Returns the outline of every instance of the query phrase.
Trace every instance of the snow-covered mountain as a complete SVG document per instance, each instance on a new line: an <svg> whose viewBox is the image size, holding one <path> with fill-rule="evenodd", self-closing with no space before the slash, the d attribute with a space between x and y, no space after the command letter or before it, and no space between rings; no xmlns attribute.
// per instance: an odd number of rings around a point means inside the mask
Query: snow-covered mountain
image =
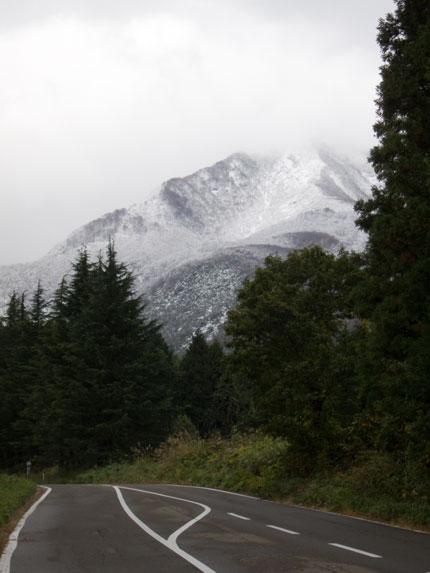
<svg viewBox="0 0 430 573"><path fill-rule="evenodd" d="M119 259L127 263L137 279L137 289L145 294L149 312L163 322L166 339L179 350L186 346L197 327L209 336L217 334L228 310L234 305L235 293L244 279L271 253L287 254L290 250L317 243L334 253L342 246L352 250L362 250L366 238L355 226L354 202L369 195L374 176L365 163L357 165L327 149L312 149L298 154L287 153L265 158L236 154L184 178L174 178L164 183L146 202L109 213L79 228L36 263L0 267L0 298L3 308L12 290L32 292L40 278L48 295L54 291L63 275L68 273L78 249L84 245L94 257L104 249L109 238L114 239Z"/></svg>

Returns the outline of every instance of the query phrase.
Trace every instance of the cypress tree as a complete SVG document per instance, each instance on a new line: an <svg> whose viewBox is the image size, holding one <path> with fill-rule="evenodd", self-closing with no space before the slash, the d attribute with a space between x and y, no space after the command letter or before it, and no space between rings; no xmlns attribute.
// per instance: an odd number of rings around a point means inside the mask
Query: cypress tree
<svg viewBox="0 0 430 573"><path fill-rule="evenodd" d="M358 225L368 233L366 286L361 295L361 313L369 319L369 342L362 360L363 392L367 397L369 412L377 427L378 445L389 450L406 450L423 462L430 464L430 441L424 437L430 434L430 151L430 5L428 0L396 0L396 11L380 21L378 40L382 53L381 81L378 90L378 120L374 127L379 143L372 149L370 159L379 180L369 201L360 201L356 207L359 214Z"/></svg>
<svg viewBox="0 0 430 573"><path fill-rule="evenodd" d="M87 466L103 463L130 455L139 448L157 444L168 435L173 412L172 391L176 375L172 354L165 343L158 322L146 319L146 309L141 297L134 292L134 278L124 264L118 262L114 246L109 243L105 261L101 255L96 264L90 262L86 248L79 252L69 279L64 278L55 293L48 316L40 282L34 292L29 311L25 306L25 297L12 293L6 315L0 326L0 438L3 447L0 463L5 466L24 462L29 457L42 465Z"/></svg>
<svg viewBox="0 0 430 573"><path fill-rule="evenodd" d="M29 455L31 439L26 430L25 417L25 411L26 401L32 389L32 381L29 366L34 353L35 343L30 327L29 315L25 305L25 294L18 295L15 291L11 296L8 304L4 324L1 330L0 349L0 414L0 438L2 446L2 463L9 466L25 462L25 457Z"/></svg>
<svg viewBox="0 0 430 573"><path fill-rule="evenodd" d="M108 245L105 262L101 256L96 264L90 263L86 250L79 254L69 286L63 281L54 298L52 317L49 331L52 343L49 355L50 381L46 390L53 396L53 408L46 414L44 426L53 425L52 439L48 440L49 451L46 456L56 456L60 464L86 466L102 463L128 455L136 448L157 443L166 436L171 418L171 386L174 378L171 356L159 332L159 324L146 320L143 300L134 293L134 278L124 265L118 262L113 244Z"/></svg>
<svg viewBox="0 0 430 573"><path fill-rule="evenodd" d="M83 378L88 396L82 406L84 435L90 433L86 438L87 460L99 463L108 458L124 455L134 447L151 443L157 435L159 440L165 434L166 422L165 418L166 400L169 404L168 378L159 379L160 355L168 363L168 356L163 351L158 333L159 327L155 321L147 321L144 317L144 306L141 297L135 295L133 288L134 279L123 263L118 262L114 247L111 242L107 248L106 263L101 259L91 272L89 288L88 302L75 322L75 337L78 333L79 354L83 362L83 369L79 376ZM156 359L148 366L156 354Z"/></svg>
<svg viewBox="0 0 430 573"><path fill-rule="evenodd" d="M216 390L224 370L223 359L223 351L221 345L216 341L208 343L201 332L197 332L193 336L192 340L180 363L180 383L176 392L176 399L180 408L188 417L202 435L206 435L217 426L218 414L215 410L215 398Z"/></svg>
<svg viewBox="0 0 430 573"><path fill-rule="evenodd" d="M31 323L32 332L37 334L35 351L29 366L32 380L32 390L27 397L26 401L25 414L32 451L32 457L36 464L43 465L51 465L59 462L63 459L64 439L66 433L62 430L66 416L64 407L66 386L63 375L64 370L64 351L66 343L66 327L64 321L57 312L57 298L58 292L64 292L65 286L65 279L63 279L59 288L55 294L54 300L50 305L50 312L46 313L48 305L43 298L43 292L39 284L33 296L30 314L32 318Z"/></svg>
<svg viewBox="0 0 430 573"><path fill-rule="evenodd" d="M29 313L30 321L33 326L37 329L43 327L46 321L46 312L47 304L44 298L44 293L40 280L32 297L31 301L31 305Z"/></svg>

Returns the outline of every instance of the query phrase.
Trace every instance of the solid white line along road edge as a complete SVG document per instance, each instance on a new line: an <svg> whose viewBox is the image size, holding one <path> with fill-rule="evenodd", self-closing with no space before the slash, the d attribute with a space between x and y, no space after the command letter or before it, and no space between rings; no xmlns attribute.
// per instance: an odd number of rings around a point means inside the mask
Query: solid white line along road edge
<svg viewBox="0 0 430 573"><path fill-rule="evenodd" d="M329 543L329 545L346 550L360 554L370 557L375 558L382 558L382 556L354 548L335 543Z"/></svg>
<svg viewBox="0 0 430 573"><path fill-rule="evenodd" d="M113 486L116 492L121 505L128 516L142 529L157 541L193 565L198 569L204 573L215 573L215 571L207 566L203 563L189 554L179 548L176 541L180 534L207 515L211 510L209 507L201 503L185 499L135 488L125 487L120 486L123 489L182 501L197 505L203 507L204 511L195 518L185 524L169 536L167 540L162 537L154 531L137 517L130 509L126 503L118 486Z"/></svg>
<svg viewBox="0 0 430 573"><path fill-rule="evenodd" d="M10 561L13 553L17 547L18 539L19 534L25 523L27 518L33 513L36 508L49 494L52 490L51 488L44 486L40 486L47 490L27 511L22 517L19 521L13 532L10 534L9 541L0 559L0 573L9 573L10 569Z"/></svg>
<svg viewBox="0 0 430 573"><path fill-rule="evenodd" d="M243 520L252 520L248 517L246 517L235 513L231 513L229 512L226 514Z"/></svg>
<svg viewBox="0 0 430 573"><path fill-rule="evenodd" d="M272 525L266 525L266 527L281 531L282 532L287 533L293 535L300 535L300 533L280 527Z"/></svg>
<svg viewBox="0 0 430 573"><path fill-rule="evenodd" d="M347 515L336 512L307 507L289 503L285 506L292 508L295 508L306 511L310 511L322 513L330 515L372 523L382 526L411 531L425 535L429 534L424 531L413 529L391 524L360 517ZM274 504L278 504L279 502L272 500L262 498L239 493L226 490L201 486L195 486L179 484L156 484L171 487L178 487L198 489L206 490L233 495L256 500L266 503ZM429 571L425 573L430 573Z"/></svg>
<svg viewBox="0 0 430 573"><path fill-rule="evenodd" d="M269 500L263 500L257 497L230 491L225 490L221 489L207 487L201 486L194 486L179 484L160 484L162 485L166 485L170 487L179 487L197 489L207 490L216 492L221 493L225 493L231 495L237 496L260 501L267 501L273 503Z"/></svg>

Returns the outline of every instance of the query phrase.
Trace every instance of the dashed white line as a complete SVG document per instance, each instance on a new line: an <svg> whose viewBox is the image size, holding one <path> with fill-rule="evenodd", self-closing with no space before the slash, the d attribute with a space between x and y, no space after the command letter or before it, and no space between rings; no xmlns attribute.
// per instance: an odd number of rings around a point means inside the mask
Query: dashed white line
<svg viewBox="0 0 430 573"><path fill-rule="evenodd" d="M17 547L18 539L19 534L25 523L28 517L33 513L36 508L49 494L52 490L51 488L44 486L40 486L47 490L27 511L19 521L16 527L10 536L9 541L0 559L0 573L9 573L10 569L10 562L12 555Z"/></svg>
<svg viewBox="0 0 430 573"><path fill-rule="evenodd" d="M281 531L282 532L293 535L300 535L300 533L280 527L273 525L266 525L266 527Z"/></svg>
<svg viewBox="0 0 430 573"><path fill-rule="evenodd" d="M252 520L248 517L246 517L235 513L231 513L229 512L226 514L243 520Z"/></svg>
<svg viewBox="0 0 430 573"><path fill-rule="evenodd" d="M116 492L121 505L128 516L142 529L157 541L171 550L193 565L198 569L204 573L215 573L213 570L191 555L179 548L176 541L180 534L208 514L211 510L207 505L186 499L153 492L140 489L120 486L124 489L177 500L186 502L203 507L204 511L195 518L191 520L169 536L167 540L159 535L137 517L131 510L126 503L118 486L113 486Z"/></svg>
<svg viewBox="0 0 430 573"><path fill-rule="evenodd" d="M360 554L373 558L382 558L382 556L357 549L352 547L339 544L335 543L329 543L329 545L346 550Z"/></svg>

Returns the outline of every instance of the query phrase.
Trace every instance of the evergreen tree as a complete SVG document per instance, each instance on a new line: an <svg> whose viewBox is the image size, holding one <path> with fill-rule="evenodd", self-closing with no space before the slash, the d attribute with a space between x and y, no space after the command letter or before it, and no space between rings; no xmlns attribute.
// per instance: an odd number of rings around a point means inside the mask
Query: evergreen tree
<svg viewBox="0 0 430 573"><path fill-rule="evenodd" d="M373 189L372 199L357 203L358 225L368 233L367 258L367 282L361 294L361 313L369 319L369 342L365 350L362 363L363 393L368 399L369 414L377 427L377 444L391 450L404 450L430 465L430 331L430 53L430 5L428 0L396 0L396 11L380 21L378 40L382 53L383 63L377 101L379 118L374 128L380 143L371 150L370 160L381 183Z"/></svg>
<svg viewBox="0 0 430 573"><path fill-rule="evenodd" d="M18 415L19 409L17 402L17 389L10 371L13 336L11 332L11 320L15 313L16 294L14 293L9 301L7 312L9 315L0 322L0 467L7 467L15 459L14 450L12 444L14 435L13 432L13 425Z"/></svg>
<svg viewBox="0 0 430 573"><path fill-rule="evenodd" d="M79 377L85 380L87 397L82 404L81 411L84 418L81 423L89 434L86 439L88 451L86 455L98 463L103 460L129 452L131 448L156 442L166 435L170 403L169 388L172 379L169 370L169 357L159 333L159 327L155 321L145 321L143 300L134 294L133 287L134 280L124 264L118 263L113 245L109 243L106 263L101 260L91 272L90 279L88 302L75 322L73 331L74 341L78 346L79 356L83 363Z"/></svg>
<svg viewBox="0 0 430 573"><path fill-rule="evenodd" d="M223 435L228 436L235 430L246 431L253 427L256 418L253 408L253 404L251 399L250 382L246 377L235 372L234 368L230 368L229 356L224 356L223 373L217 382L212 400L210 418L212 421L212 429Z"/></svg>
<svg viewBox="0 0 430 573"><path fill-rule="evenodd" d="M209 344L200 331L193 335L192 341L182 359L180 367L180 385L176 392L176 400L180 408L188 417L202 435L206 435L217 427L218 414L215 408L215 393L224 370L223 359L223 349L216 340Z"/></svg>
<svg viewBox="0 0 430 573"><path fill-rule="evenodd" d="M14 293L11 297L5 318L0 324L0 439L3 445L0 463L6 467L30 458L43 465L84 466L103 463L129 455L138 448L157 444L168 435L173 412L172 389L177 375L172 354L165 343L157 322L148 320L142 299L134 293L134 278L124 265L118 262L113 244L108 245L105 261L101 256L96 264L91 263L86 249L79 252L70 280L63 279L53 298L48 316L40 282L34 292L29 311L25 306L25 298Z"/></svg>
<svg viewBox="0 0 430 573"><path fill-rule="evenodd" d="M23 317L22 306L22 301L20 305L20 299L15 291L14 291L10 297L7 307L6 313L6 317L5 321L7 326L11 327L16 326ZM23 298L23 294L21 300L21 302Z"/></svg>
<svg viewBox="0 0 430 573"><path fill-rule="evenodd" d="M64 380L59 373L63 371L67 329L64 316L61 320L57 312L57 293L65 290L65 279L63 279L54 299L51 311L47 315L46 310L48 305L43 298L43 293L39 284L33 296L31 311L31 331L36 334L36 348L28 367L32 377L32 388L25 401L25 409L23 413L28 431L28 443L31 444L32 458L35 462L44 465L56 464L64 458L61 454L63 447L64 432L60 431L65 417L63 408L65 387Z"/></svg>
<svg viewBox="0 0 430 573"><path fill-rule="evenodd" d="M90 294L90 278L91 272L94 268L94 264L90 263L89 255L86 248L82 248L79 252L76 260L73 264L73 272L69 287L65 280L63 284L66 288L63 294L64 298L64 313L66 318L70 319L79 316L83 308L87 305Z"/></svg>
<svg viewBox="0 0 430 573"><path fill-rule="evenodd" d="M26 399L31 389L32 382L29 367L34 351L35 342L31 332L28 312L25 305L25 294L19 295L14 292L11 296L8 304L4 324L1 330L0 349L0 440L2 446L2 458L1 462L4 466L25 463L25 457L29 455L29 438L22 424L24 417Z"/></svg>
<svg viewBox="0 0 430 573"><path fill-rule="evenodd" d="M51 426L51 435L45 443L45 457L54 457L63 465L87 465L98 464L130 454L133 448L158 443L168 432L171 414L171 388L174 378L171 356L159 332L158 323L145 319L145 308L140 297L135 295L133 288L134 279L123 263L118 263L113 245L109 244L105 261L100 257L97 264L90 264L86 251L80 251L69 286L63 281L54 298L52 318L49 330L51 343L46 366L50 371L49 382L41 385L38 400L39 405L43 395L52 397L52 407L41 417L39 436Z"/></svg>
<svg viewBox="0 0 430 573"><path fill-rule="evenodd" d="M46 312L47 304L44 298L44 292L40 280L31 300L30 317L30 321L33 326L37 329L42 327L46 322Z"/></svg>

